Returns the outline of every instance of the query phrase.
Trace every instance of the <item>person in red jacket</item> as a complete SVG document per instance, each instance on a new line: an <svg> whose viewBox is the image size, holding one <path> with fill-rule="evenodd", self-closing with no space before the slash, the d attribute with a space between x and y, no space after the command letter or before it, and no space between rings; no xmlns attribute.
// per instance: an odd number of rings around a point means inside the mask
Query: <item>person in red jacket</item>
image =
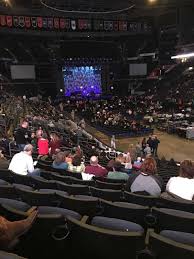
<svg viewBox="0 0 194 259"><path fill-rule="evenodd" d="M48 155L49 151L49 142L46 134L44 132L42 136L42 138L41 136L38 140L38 154L41 156Z"/></svg>
<svg viewBox="0 0 194 259"><path fill-rule="evenodd" d="M97 177L106 177L108 173L107 169L98 164L98 158L96 156L92 156L90 159L90 165L87 165L85 168L85 173L90 174L92 174L96 176Z"/></svg>

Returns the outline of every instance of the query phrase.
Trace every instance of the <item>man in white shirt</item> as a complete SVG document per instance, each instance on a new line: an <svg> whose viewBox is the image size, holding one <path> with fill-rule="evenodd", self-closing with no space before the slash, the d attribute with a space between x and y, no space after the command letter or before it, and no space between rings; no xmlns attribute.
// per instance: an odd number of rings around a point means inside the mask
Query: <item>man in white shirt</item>
<svg viewBox="0 0 194 259"><path fill-rule="evenodd" d="M17 174L24 175L33 174L35 175L39 174L39 170L35 169L34 170L33 158L32 160L33 146L30 144L29 144L24 147L24 151L21 151L21 152L14 155L11 161L8 169Z"/></svg>

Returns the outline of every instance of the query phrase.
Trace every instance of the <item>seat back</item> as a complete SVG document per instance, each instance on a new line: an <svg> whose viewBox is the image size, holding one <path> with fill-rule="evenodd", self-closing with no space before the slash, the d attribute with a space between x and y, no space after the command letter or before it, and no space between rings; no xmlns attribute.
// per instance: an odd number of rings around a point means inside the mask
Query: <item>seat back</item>
<svg viewBox="0 0 194 259"><path fill-rule="evenodd" d="M110 183L104 182L97 180L96 179L96 183L95 185L97 188L104 189L120 190L122 190L123 186L123 184L121 183Z"/></svg>
<svg viewBox="0 0 194 259"><path fill-rule="evenodd" d="M191 233L194 233L194 213L184 212L185 211L176 210L165 208L153 208L152 211L153 214L156 218L156 227L158 232L159 232L166 229L169 230L173 230Z"/></svg>
<svg viewBox="0 0 194 259"><path fill-rule="evenodd" d="M124 197L127 202L138 204L143 206L147 206L151 207L155 206L155 205L157 201L159 199L153 196L148 196L136 194L130 192L126 192L125 190L124 195Z"/></svg>
<svg viewBox="0 0 194 259"><path fill-rule="evenodd" d="M144 234L137 232L126 232L122 231L110 230L89 225L80 221L68 217L67 219L69 224L68 224L70 232L70 236L72 241L72 247L69 247L70 251L73 251L73 256L78 256L82 258L92 258L95 253L95 258L109 258L109 257L114 259L119 258L128 258L130 253L130 259L135 259L137 251L141 250L144 246ZM77 244L75 249L73 249L73 244Z"/></svg>
<svg viewBox="0 0 194 259"><path fill-rule="evenodd" d="M122 202L117 202L111 203L113 202L106 201L102 200L104 201L101 201L102 213L103 216L116 218L134 222L141 225L141 226L145 226L145 218L147 214L148 214L150 210L149 207L141 206L142 205L133 204Z"/></svg>
<svg viewBox="0 0 194 259"><path fill-rule="evenodd" d="M171 208L171 209L187 211L193 213L194 213L194 202L182 199L166 197L160 197L157 202L156 205L158 207L167 208Z"/></svg>
<svg viewBox="0 0 194 259"><path fill-rule="evenodd" d="M194 257L194 247L192 246L186 245L179 243L167 238L153 232L154 233L150 233L149 242L149 249L153 252L151 253L155 254L157 259L170 259L174 258L179 259L193 259Z"/></svg>
<svg viewBox="0 0 194 259"><path fill-rule="evenodd" d="M117 190L105 189L100 189L92 187L90 189L92 196L107 200L114 201L121 201L123 197L123 194L121 190Z"/></svg>
<svg viewBox="0 0 194 259"><path fill-rule="evenodd" d="M77 212L82 215L94 216L97 211L98 199L95 198L90 196L85 196L83 199L82 197L78 195L78 197L71 197L62 195L58 194L60 195L57 195L59 200L60 200L60 207L76 211Z"/></svg>

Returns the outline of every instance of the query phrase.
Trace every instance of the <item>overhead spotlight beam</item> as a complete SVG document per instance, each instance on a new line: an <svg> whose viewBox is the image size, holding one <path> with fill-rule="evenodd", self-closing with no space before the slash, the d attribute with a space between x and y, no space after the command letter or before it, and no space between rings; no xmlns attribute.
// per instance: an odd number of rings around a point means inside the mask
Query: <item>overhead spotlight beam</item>
<svg viewBox="0 0 194 259"><path fill-rule="evenodd" d="M188 53L176 55L177 56L172 56L171 59L178 59L189 58L194 57L194 52L190 53Z"/></svg>

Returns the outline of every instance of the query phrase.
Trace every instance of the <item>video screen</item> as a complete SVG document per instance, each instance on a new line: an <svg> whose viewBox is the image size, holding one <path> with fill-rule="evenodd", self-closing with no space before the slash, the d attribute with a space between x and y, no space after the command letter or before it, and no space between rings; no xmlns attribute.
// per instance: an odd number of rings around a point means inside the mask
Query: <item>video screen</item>
<svg viewBox="0 0 194 259"><path fill-rule="evenodd" d="M85 97L93 95L100 95L102 92L101 79L102 81L101 74L101 67L99 66L68 66L63 68L64 85L65 89L65 96L79 95Z"/></svg>

